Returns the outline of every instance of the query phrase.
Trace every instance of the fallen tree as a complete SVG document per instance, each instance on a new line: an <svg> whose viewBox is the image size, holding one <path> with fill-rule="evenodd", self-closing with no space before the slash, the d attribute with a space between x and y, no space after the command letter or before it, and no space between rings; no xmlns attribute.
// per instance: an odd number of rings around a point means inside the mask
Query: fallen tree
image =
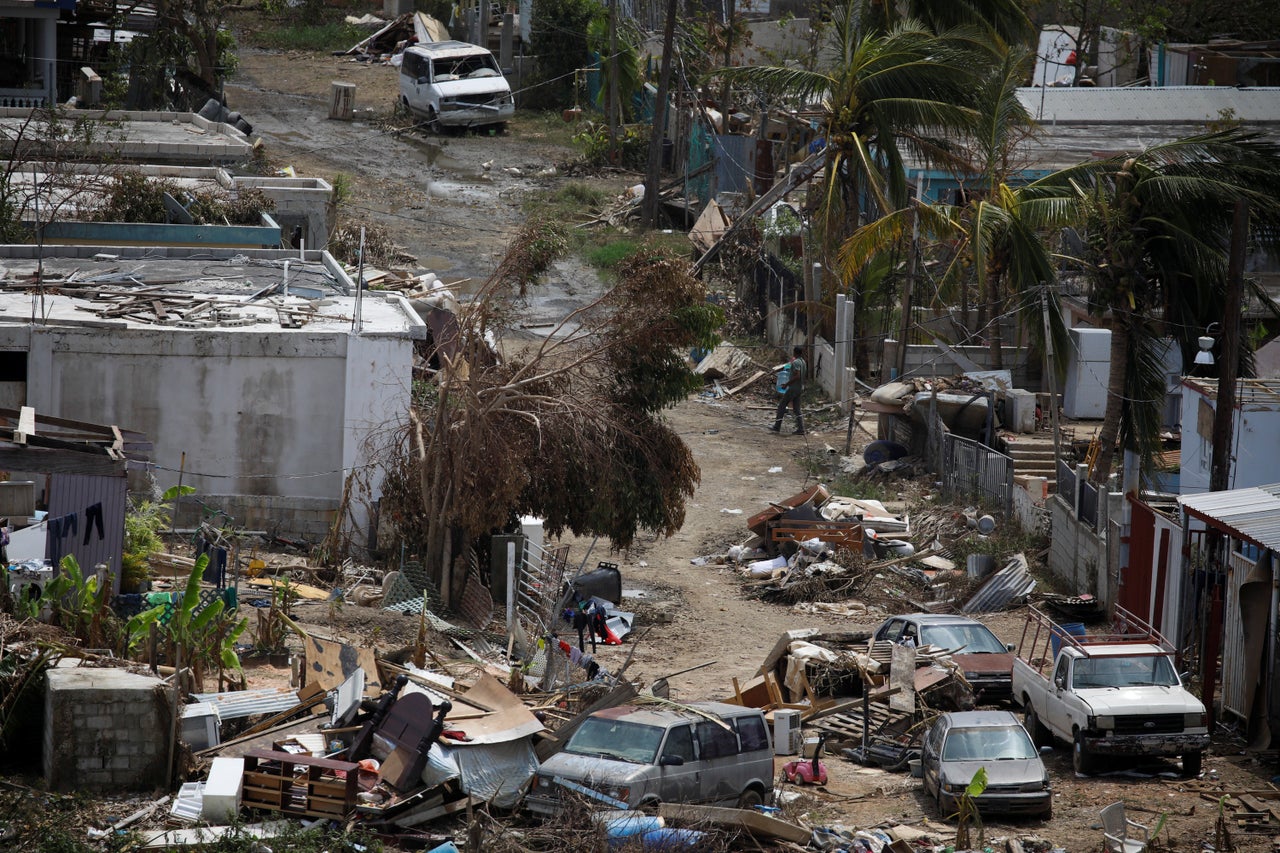
<svg viewBox="0 0 1280 853"><path fill-rule="evenodd" d="M598 300L570 314L544 339L534 342L511 335L525 293L565 248L564 240L556 230L532 225L520 234L500 266L474 299L458 309L456 334L434 343L431 359L441 365L433 384L415 397L407 467L388 479L387 492L405 498L410 481L416 485L419 512L399 511L408 540L418 546L447 606L456 598L465 579L460 563L474 538L508 526L521 515L539 515L550 534L600 535L617 547L627 547L641 529L669 536L682 526L686 504L701 476L691 453L660 413L702 385L683 356L691 347L714 347L722 311L706 302L703 286L689 274L686 262L645 248L620 265L615 286Z"/></svg>

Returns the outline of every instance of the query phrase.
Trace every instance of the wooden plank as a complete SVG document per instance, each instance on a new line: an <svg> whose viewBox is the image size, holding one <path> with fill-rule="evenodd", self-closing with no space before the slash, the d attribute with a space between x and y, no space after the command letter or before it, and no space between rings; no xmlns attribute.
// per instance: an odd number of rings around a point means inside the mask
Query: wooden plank
<svg viewBox="0 0 1280 853"><path fill-rule="evenodd" d="M667 820L685 821L699 826L710 825L744 830L757 839L775 839L798 844L807 844L811 834L808 829L752 810L671 803L662 803L659 807L659 815Z"/></svg>

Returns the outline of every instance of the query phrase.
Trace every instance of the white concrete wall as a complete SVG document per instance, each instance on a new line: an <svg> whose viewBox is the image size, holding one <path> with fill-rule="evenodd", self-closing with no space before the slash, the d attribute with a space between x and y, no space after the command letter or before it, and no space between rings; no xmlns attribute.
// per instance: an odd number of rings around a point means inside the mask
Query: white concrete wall
<svg viewBox="0 0 1280 853"><path fill-rule="evenodd" d="M187 453L183 483L196 487L199 496L239 495L260 496L265 507L283 510L289 498L308 511L337 502L343 492L344 470L362 469L376 498L382 472L368 467L366 436L402 423L408 409L413 343L405 336L337 332L299 333L254 333L235 330L111 329L0 325L0 348L29 346L28 403L42 413L94 422L121 424L142 432L155 444L150 458L157 464L156 477L162 489L177 483L180 455ZM351 520L363 529L368 510L353 505Z"/></svg>
<svg viewBox="0 0 1280 853"><path fill-rule="evenodd" d="M1277 437L1280 433L1280 404L1265 406L1247 404L1236 410L1233 426L1232 457L1228 489L1237 489L1280 482L1280 455ZM1216 397L1203 394L1194 386L1184 383L1182 387L1182 417L1180 494L1200 494L1209 490L1212 455L1212 435L1199 428L1200 406L1203 400L1211 410L1216 411Z"/></svg>
<svg viewBox="0 0 1280 853"><path fill-rule="evenodd" d="M1074 516L1068 503L1061 496L1053 495L1047 501L1051 516L1052 537L1049 558L1049 568L1065 585L1069 594L1091 593L1108 605L1111 603L1106 576L1106 552L1104 540Z"/></svg>

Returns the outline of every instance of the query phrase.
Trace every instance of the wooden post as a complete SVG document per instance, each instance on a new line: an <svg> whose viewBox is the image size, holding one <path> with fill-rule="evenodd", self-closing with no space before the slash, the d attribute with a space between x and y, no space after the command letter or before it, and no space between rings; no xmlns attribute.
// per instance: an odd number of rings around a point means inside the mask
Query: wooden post
<svg viewBox="0 0 1280 853"><path fill-rule="evenodd" d="M668 0L667 14L664 29L662 60L647 164L642 222L650 228L657 228L660 208L659 190L661 175L661 155L670 86L675 20L678 6L676 0Z"/></svg>

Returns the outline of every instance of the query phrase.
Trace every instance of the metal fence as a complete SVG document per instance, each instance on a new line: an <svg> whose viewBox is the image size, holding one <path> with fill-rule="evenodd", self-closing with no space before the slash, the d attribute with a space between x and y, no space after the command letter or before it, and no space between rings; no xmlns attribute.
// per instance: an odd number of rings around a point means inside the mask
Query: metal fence
<svg viewBox="0 0 1280 853"><path fill-rule="evenodd" d="M976 441L952 434L932 407L925 419L928 429L926 457L932 470L939 475L944 494L950 497L968 497L997 506L1007 513L1012 511L1014 464L1010 457Z"/></svg>
<svg viewBox="0 0 1280 853"><path fill-rule="evenodd" d="M973 440L949 434L944 435L943 464L940 472L944 493L955 496L971 496L982 502L997 505L1007 513L1012 511L1013 479L1014 473L1013 460L1006 455Z"/></svg>
<svg viewBox="0 0 1280 853"><path fill-rule="evenodd" d="M511 603L514 608L514 615L531 638L546 634L554 622L555 615L552 611L556 603L564 577L569 546L561 546L553 550L543 548L526 539L522 564L516 573L515 596Z"/></svg>
<svg viewBox="0 0 1280 853"><path fill-rule="evenodd" d="M1060 460L1057 464L1057 493L1073 506L1074 513L1077 518L1089 525L1092 529L1097 530L1100 507L1100 489L1095 485L1082 478L1075 468Z"/></svg>

